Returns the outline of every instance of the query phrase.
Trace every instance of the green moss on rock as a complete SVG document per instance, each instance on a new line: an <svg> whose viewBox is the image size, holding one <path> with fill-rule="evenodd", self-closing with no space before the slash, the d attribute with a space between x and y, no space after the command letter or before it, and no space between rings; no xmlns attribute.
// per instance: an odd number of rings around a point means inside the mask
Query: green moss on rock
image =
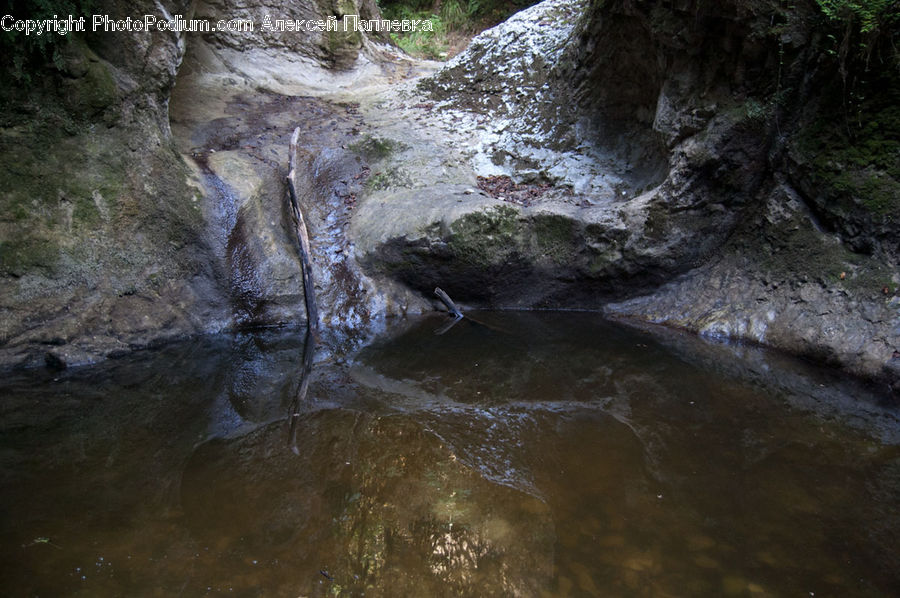
<svg viewBox="0 0 900 598"><path fill-rule="evenodd" d="M849 105L837 104L838 97L823 106L814 120L801 130L796 142L796 148L809 166L814 183L820 187L822 193L838 212L846 212L862 208L879 220L895 222L900 218L900 103L900 85L893 79L878 84L874 81L856 91L849 99Z"/></svg>
<svg viewBox="0 0 900 598"><path fill-rule="evenodd" d="M575 221L568 217L556 214L544 214L533 217L533 229L539 254L548 258L553 262L562 264L571 261L576 250L577 242L577 233Z"/></svg>
<svg viewBox="0 0 900 598"><path fill-rule="evenodd" d="M355 51L363 45L363 34L350 28L345 31L338 26L337 30L328 30L325 44L326 55L338 66L351 57L355 58ZM324 15L333 14L340 20L346 15L354 15L359 13L353 0L338 0L332 3L324 2L320 3Z"/></svg>
<svg viewBox="0 0 900 598"><path fill-rule="evenodd" d="M350 145L349 149L367 161L372 162L385 159L392 154L405 148L405 144L395 140L366 135L363 139Z"/></svg>
<svg viewBox="0 0 900 598"><path fill-rule="evenodd" d="M367 179L365 184L368 189L375 190L384 190L393 188L410 187L412 182L408 174L402 169L398 167L391 167L384 171L376 172Z"/></svg>
<svg viewBox="0 0 900 598"><path fill-rule="evenodd" d="M67 102L72 110L91 115L100 113L115 104L118 98L118 89L109 68L105 64L95 57L86 59L86 68L84 76L80 78L67 83Z"/></svg>
<svg viewBox="0 0 900 598"><path fill-rule="evenodd" d="M58 263L60 255L58 246L47 239L27 238L16 238L10 240L0 241L0 274L19 277L35 270L39 270L45 273L54 271Z"/></svg>
<svg viewBox="0 0 900 598"><path fill-rule="evenodd" d="M495 206L495 207L468 214L451 224L450 250L461 260L471 265L482 267L488 267L502 263L512 254L517 251L521 244L520 223L518 219L519 212L511 206Z"/></svg>

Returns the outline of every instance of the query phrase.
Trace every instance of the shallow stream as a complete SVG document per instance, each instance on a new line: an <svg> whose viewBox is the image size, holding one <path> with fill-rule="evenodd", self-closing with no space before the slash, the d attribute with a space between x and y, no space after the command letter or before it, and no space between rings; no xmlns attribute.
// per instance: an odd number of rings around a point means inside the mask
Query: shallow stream
<svg viewBox="0 0 900 598"><path fill-rule="evenodd" d="M327 338L315 348L312 370L304 372L304 336L281 332L225 336L170 346L89 369L17 374L0 381L0 586L6 596L329 596L887 596L900 594L900 415L875 392L833 374L761 349L713 344L677 333L633 330L585 313L483 313L450 327L440 316L401 321L365 338ZM304 375L308 375L308 394L297 402Z"/></svg>

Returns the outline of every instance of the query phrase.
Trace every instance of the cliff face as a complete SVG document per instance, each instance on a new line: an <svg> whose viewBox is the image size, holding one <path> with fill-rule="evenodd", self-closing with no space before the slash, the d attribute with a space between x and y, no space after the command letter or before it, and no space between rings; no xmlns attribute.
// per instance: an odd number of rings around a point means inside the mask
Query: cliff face
<svg viewBox="0 0 900 598"><path fill-rule="evenodd" d="M752 34L758 15L731 12L724 5L708 15L657 3L613 3L544 2L476 38L468 50L422 86L445 109L486 116L488 132L481 136L474 162L477 176L509 176L516 182L569 190L568 195L543 191L516 209L526 222L547 213L560 220L555 241L541 234L541 223L514 247L534 245L526 237L536 237L537 251L521 250L507 259L496 260L494 277L504 277L504 270L513 273L497 287L513 289L521 271L534 272L548 243L554 246L552 262L525 286L533 291L516 306L600 308L610 301L642 293L695 268L715 255L756 204L770 173L768 156L773 144L765 124L746 114L747 90L756 90L772 56L765 36ZM482 292L477 298L510 306L510 296L486 297Z"/></svg>
<svg viewBox="0 0 900 598"><path fill-rule="evenodd" d="M172 146L166 106L184 50L185 36L171 33L100 33L60 43L61 65L36 69L27 86L8 79L4 86L4 125L0 134L0 177L3 181L0 259L0 311L0 342L5 360L64 362L91 361L92 355L126 350L132 345L222 325L225 320L224 304L215 292L204 235L204 225L196 194L187 185L186 168ZM105 3L103 11L113 17L160 13L154 2ZM170 12L187 11L186 3L168 3Z"/></svg>
<svg viewBox="0 0 900 598"><path fill-rule="evenodd" d="M900 232L897 125L892 100L900 90L895 53L889 49L891 32L869 41L869 59L835 56L830 29L814 3L799 4L786 11L770 3L725 3L707 11L691 3L610 3L590 8L581 33L570 54L576 102L599 127L612 119L639 131L655 130L669 152L670 175L661 187L654 214L664 235L710 221L709 243L692 260L687 274L644 296L609 307L612 312L688 328L709 335L765 343L897 383L900 312L897 239Z"/></svg>
<svg viewBox="0 0 900 598"><path fill-rule="evenodd" d="M57 365L87 363L119 352L184 335L228 329L248 323L245 298L234 282L259 265L245 259L257 244L273 248L275 266L259 266L266 273L285 274L288 282L265 289L263 299L276 306L251 323L263 325L302 321L302 292L289 284L298 271L289 237L278 229L272 234L266 213L248 215L241 224L252 245L228 248L219 240L241 235L221 230L219 198L207 190L195 165L180 152L190 150L190 140L177 144L170 129L170 99L178 76L180 87L191 88L191 77L179 76L186 49L207 58L220 50L213 74L201 59L191 62L200 72L235 84L245 71L267 64L270 72L278 52L284 64L295 63L308 73L355 66L369 41L361 36L327 38L287 33L280 44L257 31L256 35L156 32L99 32L67 36L57 43L59 54L54 63L32 65L29 84L14 79L11 66L5 64L0 157L0 362ZM178 0L124 2L116 0L95 5L94 12L116 19L153 15L159 18L260 18L264 12L276 18L319 18L374 10L374 4L284 3L242 3L240 7ZM272 185L276 197L283 191L283 175L256 177L257 186ZM195 100L181 97L188 106Z"/></svg>
<svg viewBox="0 0 900 598"><path fill-rule="evenodd" d="M898 88L890 31L870 42L870 75L851 72L867 66L834 52L832 28L814 2L785 7L768 1L715 3L607 1L588 4L549 1L528 10L474 39L468 50L420 87L459 123L474 114L472 163L477 176L510 176L515 183L550 185L523 203L508 191L491 195L505 202L505 219L470 202L480 220L458 215L400 234L394 225L384 250L369 248L371 258L413 285L423 289L434 281L421 274L438 272L456 285L455 294L487 305L602 308L613 314L686 328L709 336L763 343L838 365L897 384L900 313L898 263L897 142L892 100ZM493 258L467 269L454 266L483 254L484 238ZM540 218L553 216L556 233L548 242Z"/></svg>

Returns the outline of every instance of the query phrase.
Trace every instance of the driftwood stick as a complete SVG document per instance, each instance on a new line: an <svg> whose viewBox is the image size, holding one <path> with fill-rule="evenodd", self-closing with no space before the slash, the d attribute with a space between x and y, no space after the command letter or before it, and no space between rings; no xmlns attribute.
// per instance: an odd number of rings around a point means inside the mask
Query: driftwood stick
<svg viewBox="0 0 900 598"><path fill-rule="evenodd" d="M313 275L310 258L311 253L308 232L300 205L296 185L298 146L300 127L294 129L290 142L289 159L289 171L287 178L291 211L294 225L299 245L308 327L314 331L318 332L318 313L315 295Z"/></svg>
<svg viewBox="0 0 900 598"><path fill-rule="evenodd" d="M460 320L464 318L473 323L503 334L510 334L507 330L487 323L468 315L464 315L448 295L438 286L434 291L435 295L442 301L447 308L449 313L454 316L454 319L437 330L434 334L441 335L448 331Z"/></svg>
<svg viewBox="0 0 900 598"><path fill-rule="evenodd" d="M443 291L440 287L436 287L434 291L435 295L442 301L452 315L453 315L458 319L465 317L459 309L445 291Z"/></svg>
<svg viewBox="0 0 900 598"><path fill-rule="evenodd" d="M303 356L300 371L300 383L292 401L290 409L289 444L293 453L300 454L297 444L298 426L299 422L308 392L313 364L313 358L316 344L314 330L308 325L304 343Z"/></svg>

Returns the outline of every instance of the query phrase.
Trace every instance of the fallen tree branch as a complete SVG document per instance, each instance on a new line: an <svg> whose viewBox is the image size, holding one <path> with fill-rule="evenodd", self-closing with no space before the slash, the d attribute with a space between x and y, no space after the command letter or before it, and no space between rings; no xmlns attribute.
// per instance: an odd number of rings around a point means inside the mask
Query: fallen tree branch
<svg viewBox="0 0 900 598"><path fill-rule="evenodd" d="M446 293L440 287L436 287L434 291L435 295L442 301L452 315L453 315L458 319L465 317L459 309Z"/></svg>
<svg viewBox="0 0 900 598"><path fill-rule="evenodd" d="M300 127L294 129L290 142L289 157L289 172L287 176L287 183L289 191L289 198L292 217L299 245L307 318L307 327L317 333L319 324L317 306L315 296L313 275L310 258L311 253L308 232L300 205L295 180L297 169L297 158Z"/></svg>
<svg viewBox="0 0 900 598"><path fill-rule="evenodd" d="M299 374L300 378L300 383L298 389L294 395L290 409L289 444L291 450L299 456L300 452L297 444L298 424L302 414L301 410L305 405L306 398L308 391L313 364L313 358L316 344L314 329L308 325L304 344L303 355Z"/></svg>
<svg viewBox="0 0 900 598"><path fill-rule="evenodd" d="M473 323L491 330L505 334L510 333L502 328L484 322L480 320L464 314L460 310L445 291L443 291L440 287L436 287L434 291L435 295L444 303L448 310L449 314L453 316L452 320L437 330L434 334L441 335L448 331L458 322L464 318Z"/></svg>

